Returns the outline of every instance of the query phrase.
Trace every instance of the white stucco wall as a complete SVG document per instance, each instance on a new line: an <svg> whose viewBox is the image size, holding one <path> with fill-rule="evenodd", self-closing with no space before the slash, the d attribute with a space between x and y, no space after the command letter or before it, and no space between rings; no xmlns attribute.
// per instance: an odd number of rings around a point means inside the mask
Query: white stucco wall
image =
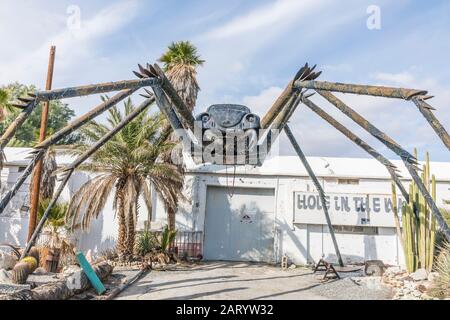
<svg viewBox="0 0 450 320"><path fill-rule="evenodd" d="M326 226L311 224L294 223L294 191L315 192L314 186L297 157L283 157L270 160L262 168L238 167L235 182L236 187L275 189L274 231L275 237L274 245L275 261L279 261L282 255L287 255L294 263L303 264L318 261L323 255L329 260L333 260L335 255L329 233ZM373 193L390 194L391 183L385 169L374 160L364 159L310 158L311 165L319 177L325 192L348 193ZM229 167L227 171L217 166L190 167L186 179L185 194L187 201L181 202L177 218L177 228L182 231L204 231L207 186L231 186L233 169ZM403 264L402 251L394 227L378 227L378 235L345 234L337 233L337 240L344 259L349 262L379 259L389 264ZM90 249L96 253L114 246L117 235L117 226L110 198L98 220L94 221L89 233L77 233L76 237L79 249L83 251ZM21 212L20 208L28 203L28 182L23 186L6 211L0 217L0 242L8 242L23 245L27 236L28 217ZM18 176L18 168L27 164L25 157L29 149L15 150L11 157L7 153L8 162L1 174L3 188L10 188ZM450 199L450 163L431 163L432 171L438 178L437 194L438 198L438 206L444 206L443 199ZM68 201L83 183L94 176L84 172L78 172L71 179L62 196L63 201ZM161 202L154 193L154 205L152 215L152 228L162 228L166 223L166 212ZM359 178L359 185L338 185L338 178ZM143 222L149 218L144 203L141 204L138 226L143 226ZM69 163L70 159L58 157L58 165ZM403 167L397 162L404 178L408 176ZM405 179L404 184L409 184Z"/></svg>

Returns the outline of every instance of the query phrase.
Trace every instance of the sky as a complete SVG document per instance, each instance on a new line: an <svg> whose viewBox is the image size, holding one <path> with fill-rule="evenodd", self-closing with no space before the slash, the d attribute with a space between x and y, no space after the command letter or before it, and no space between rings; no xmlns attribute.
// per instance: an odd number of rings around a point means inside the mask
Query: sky
<svg viewBox="0 0 450 320"><path fill-rule="evenodd" d="M195 113L203 111L212 104L221 103L244 104L262 117L301 66L306 63L318 65L316 69L324 71L319 80L424 89L436 97L428 102L436 108L435 114L445 127L450 131L450 2L444 0L424 1L402 0L393 1L359 0L332 1L328 0L191 1L101 0L94 1L60 0L1 0L0 13L0 86L16 81L44 88L46 75L49 47L56 44L57 50L53 87L57 88L102 82L134 79L132 72L139 63L154 63L172 41L189 40L195 44L206 63L198 71L198 80L201 87ZM419 150L419 159L428 150L433 161L450 161L448 151L416 108L411 102L346 94L339 97L410 151L416 146ZM369 157L364 152L304 106L300 106L290 121L290 127L308 156L352 157ZM396 158L394 154L321 98L314 95L313 100L363 139L390 158ZM100 102L98 96L65 100L79 116ZM293 155L294 151L285 137L281 136L280 155ZM133 99L140 100L136 94Z"/></svg>

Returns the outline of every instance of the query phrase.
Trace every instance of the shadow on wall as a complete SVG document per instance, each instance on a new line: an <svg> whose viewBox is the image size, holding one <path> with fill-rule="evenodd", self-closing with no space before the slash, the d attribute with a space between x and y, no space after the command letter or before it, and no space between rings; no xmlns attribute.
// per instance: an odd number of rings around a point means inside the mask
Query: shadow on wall
<svg viewBox="0 0 450 320"><path fill-rule="evenodd" d="M112 207L111 196L108 200L104 209L97 219L93 219L89 230L84 232L80 230L75 231L74 237L76 240L77 249L83 252L90 250L96 255L106 250L115 248L116 240L115 234L117 227L116 221ZM72 198L79 189L87 182L91 180L94 176L84 172L79 171L74 173L68 184L69 197ZM108 214L108 218L104 216Z"/></svg>

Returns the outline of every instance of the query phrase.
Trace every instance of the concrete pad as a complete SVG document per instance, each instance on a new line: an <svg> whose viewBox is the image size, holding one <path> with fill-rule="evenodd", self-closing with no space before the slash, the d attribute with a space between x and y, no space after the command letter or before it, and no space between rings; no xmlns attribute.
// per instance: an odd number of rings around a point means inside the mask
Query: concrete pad
<svg viewBox="0 0 450 320"><path fill-rule="evenodd" d="M294 299L298 300L345 299L348 291L348 299L390 299L390 290L374 290L358 284L348 278L344 281L334 280L322 283L322 275L313 273L309 268L299 268L282 271L279 267L258 264L223 262L212 262L186 267L179 267L171 271L153 271L118 296L117 300L233 300L237 299L252 300Z"/></svg>

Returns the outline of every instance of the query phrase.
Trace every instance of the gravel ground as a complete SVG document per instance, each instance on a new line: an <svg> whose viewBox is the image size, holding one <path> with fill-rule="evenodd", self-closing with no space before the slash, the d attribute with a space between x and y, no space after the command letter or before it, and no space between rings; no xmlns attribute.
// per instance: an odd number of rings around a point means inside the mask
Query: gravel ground
<svg viewBox="0 0 450 320"><path fill-rule="evenodd" d="M289 269L284 271L277 267L265 265L242 263L214 262L188 266L178 266L169 271L153 271L119 295L118 300L185 300L218 299L231 300L235 299L250 300L286 299L311 300L329 299L342 300L383 300L392 298L392 293L390 289L381 284L380 279L363 277L362 272L341 273L342 280L334 279L322 282L323 274L314 274L310 269L302 268Z"/></svg>

